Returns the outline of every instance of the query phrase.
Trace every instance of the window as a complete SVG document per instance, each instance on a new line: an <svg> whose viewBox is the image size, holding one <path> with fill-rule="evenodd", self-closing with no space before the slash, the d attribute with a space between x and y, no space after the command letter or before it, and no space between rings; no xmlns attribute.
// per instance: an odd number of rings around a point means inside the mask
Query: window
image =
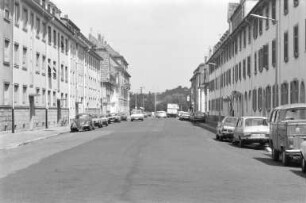
<svg viewBox="0 0 306 203"><path fill-rule="evenodd" d="M68 39L65 39L65 43L66 53L67 55L69 50L68 43Z"/></svg>
<svg viewBox="0 0 306 203"><path fill-rule="evenodd" d="M44 88L42 91L42 105L45 105L46 97L46 91Z"/></svg>
<svg viewBox="0 0 306 203"><path fill-rule="evenodd" d="M23 8L23 30L27 31L28 17L28 10L25 8Z"/></svg>
<svg viewBox="0 0 306 203"><path fill-rule="evenodd" d="M271 87L269 86L267 87L266 88L266 104L265 105L268 112L271 110Z"/></svg>
<svg viewBox="0 0 306 203"><path fill-rule="evenodd" d="M269 6L267 6L265 10L266 16L268 19L269 17ZM266 19L265 27L267 31L269 28L269 21L271 20Z"/></svg>
<svg viewBox="0 0 306 203"><path fill-rule="evenodd" d="M48 42L51 46L52 39L52 35L51 28L52 27L48 26Z"/></svg>
<svg viewBox="0 0 306 203"><path fill-rule="evenodd" d="M290 102L291 104L296 103L300 102L299 101L299 88L298 81L294 80L296 81L292 81L290 85Z"/></svg>
<svg viewBox="0 0 306 203"><path fill-rule="evenodd" d="M25 47L23 47L23 55L22 68L25 70L27 70L27 48Z"/></svg>
<svg viewBox="0 0 306 203"><path fill-rule="evenodd" d="M242 71L241 70L241 62L239 62L239 80L241 80Z"/></svg>
<svg viewBox="0 0 306 203"><path fill-rule="evenodd" d="M238 65L236 65L235 68L235 80L237 84L238 78Z"/></svg>
<svg viewBox="0 0 306 203"><path fill-rule="evenodd" d="M36 105L39 105L40 95L40 89L38 88L36 88L36 94L35 101Z"/></svg>
<svg viewBox="0 0 306 203"><path fill-rule="evenodd" d="M299 4L299 0L295 0L293 1L294 3L294 7L297 7Z"/></svg>
<svg viewBox="0 0 306 203"><path fill-rule="evenodd" d="M27 104L27 86L23 86L23 91L22 104L25 105Z"/></svg>
<svg viewBox="0 0 306 203"><path fill-rule="evenodd" d="M55 60L53 63L53 79L56 80L57 76L56 62Z"/></svg>
<svg viewBox="0 0 306 203"><path fill-rule="evenodd" d="M44 71L45 73L46 63L46 56L43 55L42 58L42 69L41 67L43 73Z"/></svg>
<svg viewBox="0 0 306 203"><path fill-rule="evenodd" d="M258 19L259 21L259 34L262 35L263 31L263 20L262 19ZM261 11L259 14L261 17L263 15Z"/></svg>
<svg viewBox="0 0 306 203"><path fill-rule="evenodd" d="M14 46L14 65L15 67L19 67L20 63L19 54L19 44L15 43Z"/></svg>
<svg viewBox="0 0 306 203"><path fill-rule="evenodd" d="M272 66L275 67L276 67L276 51L277 53L276 48L276 40L273 40L272 43Z"/></svg>
<svg viewBox="0 0 306 203"><path fill-rule="evenodd" d="M253 111L256 112L257 108L257 91L255 88L253 91L252 99L252 103Z"/></svg>
<svg viewBox="0 0 306 203"><path fill-rule="evenodd" d="M252 43L251 42L251 26L249 24L248 29L248 44Z"/></svg>
<svg viewBox="0 0 306 203"><path fill-rule="evenodd" d="M64 66L65 65L61 64L61 81L64 81Z"/></svg>
<svg viewBox="0 0 306 203"><path fill-rule="evenodd" d="M251 76L251 56L248 56L247 59L247 74L250 78Z"/></svg>
<svg viewBox="0 0 306 203"><path fill-rule="evenodd" d="M4 18L7 20L11 19L10 18L10 4L11 0L4 0Z"/></svg>
<svg viewBox="0 0 306 203"><path fill-rule="evenodd" d="M30 15L30 24L32 30L34 27L34 13L31 12Z"/></svg>
<svg viewBox="0 0 306 203"><path fill-rule="evenodd" d="M239 36L239 51L243 50L242 49L242 31L240 31Z"/></svg>
<svg viewBox="0 0 306 203"><path fill-rule="evenodd" d="M41 27L41 23L40 18L37 17L36 20L36 37L39 37Z"/></svg>
<svg viewBox="0 0 306 203"><path fill-rule="evenodd" d="M47 32L47 28L46 23L44 23L42 24L43 28L42 27L43 31L43 41L47 40L46 39Z"/></svg>
<svg viewBox="0 0 306 203"><path fill-rule="evenodd" d="M258 109L260 113L263 108L263 104L262 102L263 98L263 95L262 88L259 88L258 91Z"/></svg>
<svg viewBox="0 0 306 203"><path fill-rule="evenodd" d="M306 94L304 82L301 82L300 89L300 103L305 103L306 102L306 98L305 94Z"/></svg>
<svg viewBox="0 0 306 203"><path fill-rule="evenodd" d="M16 84L14 86L14 104L19 105L19 86L20 85Z"/></svg>
<svg viewBox="0 0 306 203"><path fill-rule="evenodd" d="M260 73L263 71L263 48L261 48L258 52L258 69Z"/></svg>
<svg viewBox="0 0 306 203"><path fill-rule="evenodd" d="M56 92L54 90L53 95L53 106L56 107L56 100L57 100L56 96Z"/></svg>
<svg viewBox="0 0 306 203"><path fill-rule="evenodd" d="M294 36L292 37L294 37L293 41L294 51L294 57L297 58L298 58L299 54L299 45L298 47L299 43L299 35L298 31L299 33L298 25L294 26L294 32L293 30Z"/></svg>
<svg viewBox="0 0 306 203"><path fill-rule="evenodd" d="M39 73L40 67L39 69L40 61L40 54L38 53L36 53L36 73Z"/></svg>
<svg viewBox="0 0 306 203"><path fill-rule="evenodd" d="M284 6L283 4L284 8L284 15L287 15L289 11L288 8L288 0L283 0L284 2Z"/></svg>
<svg viewBox="0 0 306 203"><path fill-rule="evenodd" d="M57 42L56 38L57 40L56 34L56 30L53 30L53 44L55 48L56 46Z"/></svg>
<svg viewBox="0 0 306 203"><path fill-rule="evenodd" d="M64 38L62 35L60 39L61 39L61 43L60 41L61 45L61 52L64 53L65 49Z"/></svg>
<svg viewBox="0 0 306 203"><path fill-rule="evenodd" d="M10 93L9 88L10 84L8 83L4 83L4 87L3 98L3 105L9 105L9 97L10 99L9 91Z"/></svg>
<svg viewBox="0 0 306 203"><path fill-rule="evenodd" d="M246 61L244 58L243 63L243 78L246 79Z"/></svg>
<svg viewBox="0 0 306 203"><path fill-rule="evenodd" d="M276 0L272 0L272 19L276 19ZM273 25L274 24L277 22L273 21Z"/></svg>
<svg viewBox="0 0 306 203"><path fill-rule="evenodd" d="M257 52L255 52L254 57L254 73L256 76L257 72Z"/></svg>
<svg viewBox="0 0 306 203"><path fill-rule="evenodd" d="M269 46L267 43L265 46L264 44L263 51L263 67L267 69L268 71L269 67Z"/></svg>
<svg viewBox="0 0 306 203"><path fill-rule="evenodd" d="M4 53L3 57L3 61L4 65L5 65L9 66L10 64L10 41L7 39L5 39L4 42L4 50L3 55Z"/></svg>
<svg viewBox="0 0 306 203"><path fill-rule="evenodd" d="M281 104L283 105L288 104L288 85L287 83L283 83L281 86Z"/></svg>
<svg viewBox="0 0 306 203"><path fill-rule="evenodd" d="M20 14L20 6L19 2L15 2L15 10L14 8L15 12L15 25L19 26Z"/></svg>
<svg viewBox="0 0 306 203"><path fill-rule="evenodd" d="M51 104L51 91L48 91L48 106L52 105Z"/></svg>
<svg viewBox="0 0 306 203"><path fill-rule="evenodd" d="M65 66L65 82L68 83L68 68L69 67Z"/></svg>
<svg viewBox="0 0 306 203"><path fill-rule="evenodd" d="M278 107L279 102L279 98L277 97L279 97L279 93L278 86L277 85L273 85L273 107L274 109L277 105Z"/></svg>
<svg viewBox="0 0 306 203"><path fill-rule="evenodd" d="M288 45L289 47L288 42L288 32L285 32L284 35L284 61L287 62L288 62L289 58L288 57Z"/></svg>
<svg viewBox="0 0 306 203"><path fill-rule="evenodd" d="M244 28L243 31L243 47L246 48L246 36L247 38L246 34L247 36L246 29L247 28Z"/></svg>

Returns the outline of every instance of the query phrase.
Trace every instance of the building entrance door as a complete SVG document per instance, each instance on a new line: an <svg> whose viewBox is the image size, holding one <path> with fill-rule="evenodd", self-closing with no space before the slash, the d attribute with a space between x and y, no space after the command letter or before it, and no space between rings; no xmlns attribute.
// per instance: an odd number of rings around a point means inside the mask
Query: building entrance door
<svg viewBox="0 0 306 203"><path fill-rule="evenodd" d="M34 96L29 96L29 105L30 121L29 126L31 130L34 128L34 123L35 109Z"/></svg>

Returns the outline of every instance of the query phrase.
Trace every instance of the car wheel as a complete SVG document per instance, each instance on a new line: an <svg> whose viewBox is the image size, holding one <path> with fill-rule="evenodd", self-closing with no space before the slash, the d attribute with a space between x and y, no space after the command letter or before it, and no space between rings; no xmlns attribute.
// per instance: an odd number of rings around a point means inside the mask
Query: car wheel
<svg viewBox="0 0 306 203"><path fill-rule="evenodd" d="M289 158L287 154L286 155L285 150L283 150L282 153L282 163L284 166L288 166L289 164Z"/></svg>
<svg viewBox="0 0 306 203"><path fill-rule="evenodd" d="M220 135L216 134L216 140L219 140L219 136Z"/></svg>
<svg viewBox="0 0 306 203"><path fill-rule="evenodd" d="M306 173L306 161L303 157L302 159L302 172L305 173Z"/></svg>
<svg viewBox="0 0 306 203"><path fill-rule="evenodd" d="M279 161L279 151L276 149L272 148L272 159L275 161Z"/></svg>
<svg viewBox="0 0 306 203"><path fill-rule="evenodd" d="M243 140L239 139L239 147L242 148L243 148L243 143L244 145Z"/></svg>
<svg viewBox="0 0 306 203"><path fill-rule="evenodd" d="M131 122L133 122L133 119L131 119Z"/></svg>

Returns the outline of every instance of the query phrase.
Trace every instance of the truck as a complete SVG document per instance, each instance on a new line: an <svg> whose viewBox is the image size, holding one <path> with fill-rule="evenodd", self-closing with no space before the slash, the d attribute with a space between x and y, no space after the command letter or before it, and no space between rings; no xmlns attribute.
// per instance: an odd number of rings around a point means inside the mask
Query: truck
<svg viewBox="0 0 306 203"><path fill-rule="evenodd" d="M172 103L168 103L167 106L167 117L177 117L178 115L179 105L177 104Z"/></svg>

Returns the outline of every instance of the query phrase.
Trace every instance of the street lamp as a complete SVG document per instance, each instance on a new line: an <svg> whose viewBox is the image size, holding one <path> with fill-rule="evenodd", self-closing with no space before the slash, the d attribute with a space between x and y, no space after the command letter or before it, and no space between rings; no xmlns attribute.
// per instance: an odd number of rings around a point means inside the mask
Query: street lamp
<svg viewBox="0 0 306 203"><path fill-rule="evenodd" d="M220 100L219 105L219 110L218 121L221 122L221 102L222 100L222 106L223 104L223 99L221 100L221 85L222 69L222 65L221 67L220 78L219 93L219 102ZM206 64L214 66L214 70L216 68L217 64L215 63L210 62ZM215 74L215 78L217 78L216 75L216 71Z"/></svg>
<svg viewBox="0 0 306 203"><path fill-rule="evenodd" d="M275 106L278 106L279 97L278 88L279 73L280 59L280 53L279 30L279 21L273 18L267 17L268 16L263 16L255 14L250 14L250 16L251 16L258 19L265 20L269 20L275 23L276 25L276 29L275 33L276 37L276 42L277 54L276 58L275 75L275 85L274 100Z"/></svg>

